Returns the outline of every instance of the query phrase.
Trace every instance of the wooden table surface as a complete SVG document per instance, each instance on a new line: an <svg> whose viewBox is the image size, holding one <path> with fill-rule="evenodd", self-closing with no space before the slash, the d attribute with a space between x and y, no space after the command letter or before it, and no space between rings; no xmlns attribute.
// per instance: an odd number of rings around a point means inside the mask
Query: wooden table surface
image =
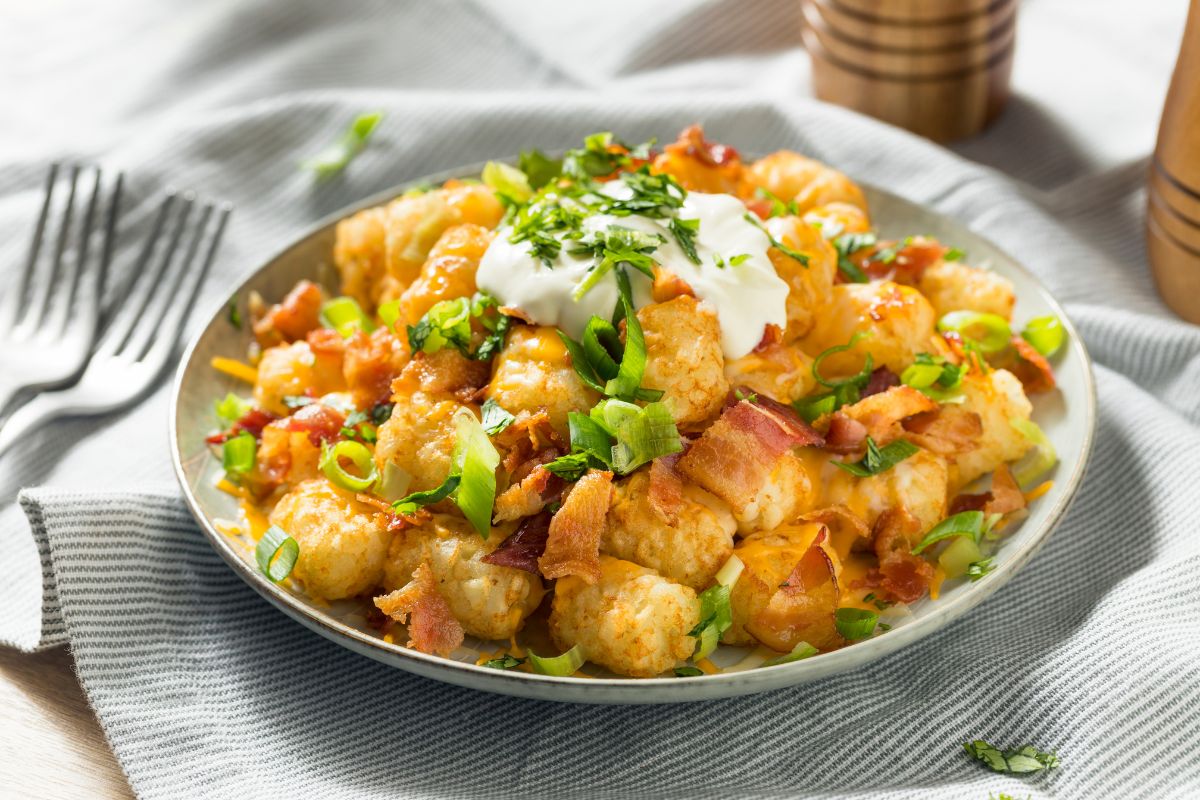
<svg viewBox="0 0 1200 800"><path fill-rule="evenodd" d="M0 796L7 798L54 798L58 800L100 800L133 798L133 793L112 752L76 678L73 659L65 646L30 656L0 646Z"/></svg>

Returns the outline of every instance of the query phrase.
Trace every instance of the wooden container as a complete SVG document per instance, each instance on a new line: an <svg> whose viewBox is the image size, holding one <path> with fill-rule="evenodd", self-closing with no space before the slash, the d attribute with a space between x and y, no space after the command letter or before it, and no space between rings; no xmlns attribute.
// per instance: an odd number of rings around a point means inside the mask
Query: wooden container
<svg viewBox="0 0 1200 800"><path fill-rule="evenodd" d="M851 108L938 141L949 141L978 133L999 115L1007 98L1015 43L1018 0L801 0L805 44L812 58L814 90L819 98Z"/></svg>
<svg viewBox="0 0 1200 800"><path fill-rule="evenodd" d="M1200 0L1192 0L1180 52L1162 115L1157 144L1149 175L1146 233L1148 257L1161 295L1168 306L1186 320L1200 324Z"/></svg>

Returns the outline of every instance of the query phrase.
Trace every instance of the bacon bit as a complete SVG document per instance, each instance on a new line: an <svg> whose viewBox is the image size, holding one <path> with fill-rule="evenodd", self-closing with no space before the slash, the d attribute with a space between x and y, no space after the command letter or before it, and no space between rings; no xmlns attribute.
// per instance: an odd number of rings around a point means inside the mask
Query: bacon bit
<svg viewBox="0 0 1200 800"><path fill-rule="evenodd" d="M836 413L829 420L828 430L826 434L824 449L835 454L848 455L859 453L865 448L868 431L865 425L840 413Z"/></svg>
<svg viewBox="0 0 1200 800"><path fill-rule="evenodd" d="M343 372L348 388L354 395L356 403L360 408L371 407L389 400L391 383L402 367L405 355L399 341L384 328L380 328L369 335L360 331L356 332L346 341Z"/></svg>
<svg viewBox="0 0 1200 800"><path fill-rule="evenodd" d="M294 415L287 419L286 430L293 432L304 432L308 434L308 439L314 446L318 446L324 441L331 441L338 436L345 420L345 416L341 412L319 403L315 403L301 407Z"/></svg>
<svg viewBox="0 0 1200 800"><path fill-rule="evenodd" d="M1019 335L1013 335L1011 343L1015 350L1016 360L1008 369L1021 381L1026 393L1039 393L1054 390L1056 382L1051 365L1032 345Z"/></svg>
<svg viewBox="0 0 1200 800"><path fill-rule="evenodd" d="M684 129L676 142L665 147L664 151L668 153L681 154L693 158L710 167L719 167L740 162L740 155L734 148L727 145L711 142L705 138L702 127L697 123Z"/></svg>
<svg viewBox="0 0 1200 800"><path fill-rule="evenodd" d="M866 550L871 542L871 531L863 520L846 506L839 504L807 513L797 519L796 524L807 522L816 522L824 524L829 531L831 544L841 559L846 558L852 550Z"/></svg>
<svg viewBox="0 0 1200 800"><path fill-rule="evenodd" d="M759 342L754 348L752 352L757 353L761 353L783 343L783 329L776 325L772 324L767 324L764 328L763 335Z"/></svg>
<svg viewBox="0 0 1200 800"><path fill-rule="evenodd" d="M544 410L529 414L524 414L493 439L498 447L507 451L501 464L510 475L512 480L522 480L522 465L526 465L530 471L535 464L529 464L530 459L537 458L548 450L554 450L554 455L536 463L544 463L567 451L567 446L551 425L548 413Z"/></svg>
<svg viewBox="0 0 1200 800"><path fill-rule="evenodd" d="M896 249L897 241L883 241L870 248L863 248L848 257L872 279L886 279L909 285L919 282L925 270L942 259L948 249L935 240L914 236L908 243ZM879 259L880 253L894 249L894 257L886 262Z"/></svg>
<svg viewBox="0 0 1200 800"><path fill-rule="evenodd" d="M391 392L401 395L408 395L418 390L431 394L448 394L464 402L471 402L480 389L487 385L490 378L490 364L468 358L454 348L445 348L431 354L417 352L391 383Z"/></svg>
<svg viewBox="0 0 1200 800"><path fill-rule="evenodd" d="M937 403L912 387L899 385L865 398L836 412L830 420L830 425L836 417L843 416L860 423L866 427L867 433L881 447L899 437L904 431L900 424L902 420L913 415L938 409Z"/></svg>
<svg viewBox="0 0 1200 800"><path fill-rule="evenodd" d="M611 472L592 470L582 477L567 496L562 507L553 517L550 523L546 548L538 563L542 575L548 579L576 575L592 586L600 579L599 544L613 493Z"/></svg>
<svg viewBox="0 0 1200 800"><path fill-rule="evenodd" d="M496 498L494 510L494 521L499 522L508 521L536 514L548 504L560 497L565 487L565 481L538 464L518 483L510 486Z"/></svg>
<svg viewBox="0 0 1200 800"><path fill-rule="evenodd" d="M513 317L529 325L534 325L535 321L530 317L528 313L517 307L499 306L497 311L506 316Z"/></svg>
<svg viewBox="0 0 1200 800"><path fill-rule="evenodd" d="M438 592L434 576L428 562L423 561L413 573L412 580L405 586L389 594L374 598L374 603L383 613L403 624L411 618L408 628L409 639L408 646L425 653L435 653L445 657L462 644L465 634L461 624L453 615L445 598Z"/></svg>
<svg viewBox="0 0 1200 800"><path fill-rule="evenodd" d="M302 339L311 331L320 328L320 309L324 299L324 294L318 285L308 280L301 280L288 294L281 303L275 305L253 324L253 331L258 341L264 348Z"/></svg>
<svg viewBox="0 0 1200 800"><path fill-rule="evenodd" d="M513 534L507 538L492 552L480 559L485 563L523 570L538 575L538 561L545 552L552 518L549 513L544 511L524 520Z"/></svg>
<svg viewBox="0 0 1200 800"><path fill-rule="evenodd" d="M900 378L893 372L884 365L875 369L872 373L861 393L862 398L878 394L883 392L890 388L900 385Z"/></svg>
<svg viewBox="0 0 1200 800"><path fill-rule="evenodd" d="M981 417L977 413L948 404L933 411L920 413L901 421L908 441L939 455L954 455L963 453L975 448L983 430Z"/></svg>
<svg viewBox="0 0 1200 800"><path fill-rule="evenodd" d="M723 499L740 511L755 497L768 479L779 457L793 447L824 444L823 437L800 420L794 413L783 413L776 408L782 406L760 396L757 402L741 400L725 409L721 415L693 444L677 463L677 470L690 480Z"/></svg>
<svg viewBox="0 0 1200 800"><path fill-rule="evenodd" d="M897 600L907 603L916 601L927 592L933 573L933 567L924 558L912 554L911 550L922 534L920 523L903 507L897 507L884 512L876 523L874 530L875 538L875 551L879 561L880 587Z"/></svg>
<svg viewBox="0 0 1200 800"><path fill-rule="evenodd" d="M840 595L834 564L823 546L828 536L828 529L822 528L812 543L798 561L785 581L775 590L766 606L746 624L746 630L757 639L768 646L783 652L790 651L798 641L805 641L822 650L840 645L842 640L836 629L835 617Z"/></svg>
<svg viewBox="0 0 1200 800"><path fill-rule="evenodd" d="M656 458L652 461L649 472L648 502L651 508L663 521L669 524L675 524L683 507L683 478L676 468L682 452Z"/></svg>
<svg viewBox="0 0 1200 800"><path fill-rule="evenodd" d="M412 513L407 513L394 511L387 527L388 532L396 532L422 525L433 519L433 515L431 511L424 507L419 507Z"/></svg>
<svg viewBox="0 0 1200 800"><path fill-rule="evenodd" d="M209 436L205 441L209 444L221 444L244 431L250 433L257 439L261 439L263 427L280 418L269 412L257 408L253 408L235 422L227 431Z"/></svg>
<svg viewBox="0 0 1200 800"><path fill-rule="evenodd" d="M984 493L966 494L959 494L952 500L949 506L948 513L952 515L968 511L983 511L987 504L992 500L992 496L991 492L982 492Z"/></svg>
<svg viewBox="0 0 1200 800"><path fill-rule="evenodd" d="M993 472L991 490L992 499L984 509L987 514L1007 514L1026 508L1026 502L1025 497L1007 465L1002 465Z"/></svg>
<svg viewBox="0 0 1200 800"><path fill-rule="evenodd" d="M667 302L679 296L696 296L691 286L672 271L656 266L654 270L654 280L652 286L652 298L654 302L659 303Z"/></svg>
<svg viewBox="0 0 1200 800"><path fill-rule="evenodd" d="M753 199L747 199L743 201L747 209L764 221L769 219L774 206L770 200L763 198L755 198Z"/></svg>

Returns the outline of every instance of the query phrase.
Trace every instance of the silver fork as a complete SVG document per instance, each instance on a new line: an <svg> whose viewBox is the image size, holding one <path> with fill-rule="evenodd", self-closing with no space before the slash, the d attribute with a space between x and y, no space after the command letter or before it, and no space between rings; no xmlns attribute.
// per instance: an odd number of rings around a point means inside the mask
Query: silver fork
<svg viewBox="0 0 1200 800"><path fill-rule="evenodd" d="M49 170L43 203L24 270L0 300L0 412L7 407L19 392L62 384L78 374L94 344L98 328L103 291L114 242L123 176L118 173L110 195L101 249L94 265L88 259L103 177L96 167L89 197L75 233L75 249L70 248L79 180L83 170L77 165L68 166L67 196L55 234L47 232L54 192L61 166L54 163ZM48 258L41 258L48 236L53 238Z"/></svg>
<svg viewBox="0 0 1200 800"><path fill-rule="evenodd" d="M37 426L49 420L68 415L100 415L134 403L153 386L177 346L189 313L214 259L231 210L227 205L204 204L195 224L190 224L197 202L191 194L179 196L172 192L165 198L127 286L118 296L126 299L107 322L95 350L78 382L68 389L42 393L15 411L0 430L0 454ZM203 259L198 269L191 268L199 255Z"/></svg>

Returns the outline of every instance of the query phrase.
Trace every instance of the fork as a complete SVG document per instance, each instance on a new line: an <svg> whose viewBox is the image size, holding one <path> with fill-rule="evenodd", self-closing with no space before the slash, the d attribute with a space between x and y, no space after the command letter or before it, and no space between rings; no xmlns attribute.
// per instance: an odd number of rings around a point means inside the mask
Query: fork
<svg viewBox="0 0 1200 800"><path fill-rule="evenodd" d="M102 183L101 169L95 168L91 192L78 227L74 251L69 248L82 167L71 164L67 181L67 196L55 235L47 232L53 197L61 166L52 163L46 181L44 199L24 269L14 288L0 297L0 412L8 406L19 392L62 384L78 374L95 342L105 282L113 247L124 175L118 173L110 195L101 251L94 266L90 264L89 253ZM39 258L49 236L53 238L49 258Z"/></svg>
<svg viewBox="0 0 1200 800"><path fill-rule="evenodd" d="M14 412L0 430L0 454L42 422L68 415L100 415L129 405L144 395L155 383L180 340L190 308L194 304L216 254L231 210L228 205L203 204L196 224L188 226L197 202L192 194L167 193L129 281L118 296L126 298L105 325L94 352L77 383L69 388L40 394ZM203 259L198 270L191 269L199 255Z"/></svg>

